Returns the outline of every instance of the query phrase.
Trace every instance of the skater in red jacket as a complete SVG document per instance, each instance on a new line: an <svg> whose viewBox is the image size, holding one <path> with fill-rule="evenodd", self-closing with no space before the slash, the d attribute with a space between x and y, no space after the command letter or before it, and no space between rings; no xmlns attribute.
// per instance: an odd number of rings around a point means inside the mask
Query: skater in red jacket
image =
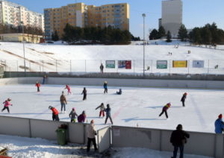
<svg viewBox="0 0 224 158"><path fill-rule="evenodd" d="M65 89L67 89L67 93L68 95L71 94L71 89L69 85L67 85L66 84Z"/></svg>
<svg viewBox="0 0 224 158"><path fill-rule="evenodd" d="M40 86L41 86L39 82L36 82L35 86L37 87L37 92L40 92Z"/></svg>
<svg viewBox="0 0 224 158"><path fill-rule="evenodd" d="M171 103L167 103L163 108L161 113L159 114L159 118L164 112L166 116L167 119L168 117L167 109L168 111L169 107L170 109Z"/></svg>
<svg viewBox="0 0 224 158"><path fill-rule="evenodd" d="M59 115L58 117L59 112L58 111L55 107L49 106L49 108L52 112L52 120L55 121L59 121Z"/></svg>

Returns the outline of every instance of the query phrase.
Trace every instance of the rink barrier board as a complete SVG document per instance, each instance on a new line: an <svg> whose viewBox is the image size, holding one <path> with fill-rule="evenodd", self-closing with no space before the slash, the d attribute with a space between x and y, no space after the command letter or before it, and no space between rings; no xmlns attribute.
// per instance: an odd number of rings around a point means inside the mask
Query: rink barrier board
<svg viewBox="0 0 224 158"><path fill-rule="evenodd" d="M169 80L149 79L126 79L120 78L122 79L116 78L75 78L55 77L51 77L46 80L46 84L59 85L63 85L67 84L71 85L75 85L96 86L102 86L102 85L106 80L108 82L109 86L126 87L146 87L165 88L186 88L207 89L224 89L224 81L199 80ZM40 77L22 77L20 78L6 78L0 79L0 85L22 84L35 84L38 80L38 82L42 83L42 78Z"/></svg>
<svg viewBox="0 0 224 158"><path fill-rule="evenodd" d="M118 147L122 148L129 147L142 148L146 148L161 151L167 151L172 152L173 148L169 140L172 130L156 129L133 127L113 126L109 126L98 130L97 133L97 141L99 149L99 152L103 152L112 146L113 147ZM64 124L68 125L68 134L67 141L72 143L81 144L86 144L86 128L88 124L84 123L56 122L58 121L43 120L24 118L13 117L5 116L0 116L0 134L36 138L41 138L51 140L57 140L57 136L56 132L57 128ZM224 134L219 134L198 132L186 131L190 134L190 138L187 140L187 144L185 146L185 153L187 154L200 155L218 158L224 158Z"/></svg>

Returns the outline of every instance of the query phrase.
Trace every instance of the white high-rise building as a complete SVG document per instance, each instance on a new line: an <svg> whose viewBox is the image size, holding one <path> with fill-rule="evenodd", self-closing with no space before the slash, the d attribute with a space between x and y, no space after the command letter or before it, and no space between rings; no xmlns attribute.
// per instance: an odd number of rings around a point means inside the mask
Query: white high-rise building
<svg viewBox="0 0 224 158"><path fill-rule="evenodd" d="M8 25L17 26L23 25L28 26L40 28L44 31L44 18L43 14L37 13L29 10L25 7L18 4L14 3L4 0L0 0L0 24L4 24Z"/></svg>
<svg viewBox="0 0 224 158"><path fill-rule="evenodd" d="M182 9L183 7L182 0L165 0L167 1L162 1L162 16L161 25L165 28L166 34L169 30L171 32L171 36L174 38L178 36L178 33L179 29L182 24Z"/></svg>

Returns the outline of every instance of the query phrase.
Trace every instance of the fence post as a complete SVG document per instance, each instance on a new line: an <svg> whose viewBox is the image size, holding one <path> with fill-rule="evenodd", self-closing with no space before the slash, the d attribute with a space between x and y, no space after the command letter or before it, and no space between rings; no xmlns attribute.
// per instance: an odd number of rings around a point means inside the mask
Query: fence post
<svg viewBox="0 0 224 158"><path fill-rule="evenodd" d="M57 71L57 61L56 59L55 63L56 73Z"/></svg>
<svg viewBox="0 0 224 158"><path fill-rule="evenodd" d="M70 72L72 72L72 61L70 59Z"/></svg>
<svg viewBox="0 0 224 158"><path fill-rule="evenodd" d="M209 73L209 59L208 61L208 75Z"/></svg>

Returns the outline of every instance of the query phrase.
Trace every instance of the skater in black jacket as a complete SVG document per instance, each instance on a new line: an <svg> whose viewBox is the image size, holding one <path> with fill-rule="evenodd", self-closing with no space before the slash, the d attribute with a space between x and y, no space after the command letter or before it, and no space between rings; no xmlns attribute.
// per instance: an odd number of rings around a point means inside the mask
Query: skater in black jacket
<svg viewBox="0 0 224 158"><path fill-rule="evenodd" d="M82 93L80 94L83 94L83 100L86 100L87 95L87 91L85 87L84 86Z"/></svg>
<svg viewBox="0 0 224 158"><path fill-rule="evenodd" d="M185 92L182 97L181 100L183 108L184 106L185 108L185 102L187 95L187 93Z"/></svg>

